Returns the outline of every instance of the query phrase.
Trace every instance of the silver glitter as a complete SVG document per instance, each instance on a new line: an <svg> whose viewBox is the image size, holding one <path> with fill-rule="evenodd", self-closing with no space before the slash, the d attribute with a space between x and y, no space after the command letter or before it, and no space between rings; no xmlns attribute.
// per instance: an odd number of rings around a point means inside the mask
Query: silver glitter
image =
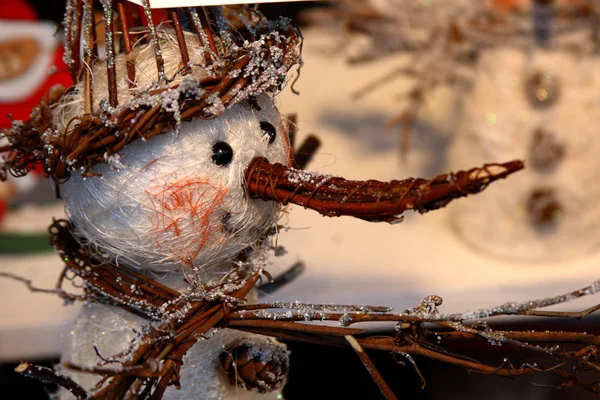
<svg viewBox="0 0 600 400"><path fill-rule="evenodd" d="M66 38L69 38L72 42L73 38L73 22L75 19L75 15L76 9L75 4L75 0L68 0L64 16L64 20L63 25L64 25ZM70 70L73 66L74 62L72 50L71 43L65 42L64 50L65 49L63 60Z"/></svg>
<svg viewBox="0 0 600 400"><path fill-rule="evenodd" d="M146 16L148 22L148 26L150 31L150 40L154 50L156 59L159 80L167 81L164 70L164 63L160 46L158 39L157 31L152 18L152 14L150 6L149 0L143 0L143 4L144 12Z"/></svg>
<svg viewBox="0 0 600 400"><path fill-rule="evenodd" d="M111 0L101 0L102 5L104 14L105 28L106 52L107 66L110 70L115 68L115 59L113 39L113 31L112 27L113 23L113 15L112 4Z"/></svg>

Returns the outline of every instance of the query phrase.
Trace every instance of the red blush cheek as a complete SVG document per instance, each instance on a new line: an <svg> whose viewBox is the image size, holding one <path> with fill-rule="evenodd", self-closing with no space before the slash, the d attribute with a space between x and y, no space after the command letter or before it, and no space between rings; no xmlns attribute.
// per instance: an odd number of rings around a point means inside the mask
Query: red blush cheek
<svg viewBox="0 0 600 400"><path fill-rule="evenodd" d="M186 265L191 265L193 261L206 244L215 240L214 236L219 230L220 225L217 218L212 218L213 214L221 212L224 199L228 191L225 187L212 184L208 178L200 177L194 177L158 184L146 190L153 213L153 228L151 233L157 246L162 250L168 252L171 257L180 261Z"/></svg>

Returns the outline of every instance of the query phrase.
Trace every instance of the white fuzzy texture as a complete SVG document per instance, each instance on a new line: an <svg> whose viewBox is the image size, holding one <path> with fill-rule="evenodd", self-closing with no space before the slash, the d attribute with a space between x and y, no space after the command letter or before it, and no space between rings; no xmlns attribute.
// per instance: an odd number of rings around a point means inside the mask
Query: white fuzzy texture
<svg viewBox="0 0 600 400"><path fill-rule="evenodd" d="M459 202L451 207L452 222L458 233L469 243L495 256L524 261L552 261L584 255L600 248L600 231L596 228L600 222L600 185L596 177L600 148L598 137L598 122L600 118L600 59L596 57L581 57L564 50L547 51L537 50L530 54L518 49L505 48L485 51L480 58L475 85L466 102L462 128L458 133L452 156L453 168L461 168L480 163L505 161L515 158L527 159L535 131L540 128L554 133L559 141L565 145L564 158L552 169L541 171L531 165L506 181L497 184L466 202ZM540 187L553 189L563 209L563 216L553 229L541 229L530 223L526 203L533 190ZM549 71L557 76L561 92L555 104L543 109L532 108L526 96L525 80L534 71ZM492 113L496 116L496 124L486 123L486 115Z"/></svg>
<svg viewBox="0 0 600 400"><path fill-rule="evenodd" d="M219 264L234 257L242 250L251 245L275 224L279 209L277 204L247 197L243 188L243 172L254 157L263 156L272 162L289 163L289 150L277 112L268 96L258 99L262 110L258 112L237 104L215 120L197 120L182 123L180 134L170 133L159 135L146 142L136 141L120 152L117 165L109 163L99 165L92 171L103 176L85 179L76 173L64 186L67 213L75 224L80 234L94 245L108 252L115 261L146 271L178 271L187 267L202 269ZM233 150L233 159L229 165L217 166L212 159L212 148L216 142L227 142ZM278 133L274 143L270 144L259 125L263 120L277 128Z"/></svg>

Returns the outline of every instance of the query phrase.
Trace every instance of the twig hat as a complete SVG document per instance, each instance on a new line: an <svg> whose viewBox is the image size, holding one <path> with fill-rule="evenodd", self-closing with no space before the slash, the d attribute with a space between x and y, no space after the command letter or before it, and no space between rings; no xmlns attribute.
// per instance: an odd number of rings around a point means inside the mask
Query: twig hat
<svg viewBox="0 0 600 400"><path fill-rule="evenodd" d="M288 70L300 61L301 35L284 17L277 21L266 20L258 11L245 7L217 7L152 10L147 0L142 7L120 0L69 0L65 16L65 35L66 61L75 85L68 89L56 86L32 113L29 122L15 121L12 129L2 132L10 144L0 147L0 152L11 152L0 164L0 179L5 180L8 172L16 177L25 175L37 165L42 165L47 176L57 184L65 182L74 170L80 169L85 176L93 165L105 161L136 139L146 140L178 127L181 121L194 118L209 119L217 117L227 108L243 100L251 100L261 93L276 93L285 82ZM102 6L105 15L100 24L94 23L93 10L96 3ZM138 68L145 63L155 64L154 74L148 75L149 68ZM100 30L104 30L104 44L99 40Z"/></svg>

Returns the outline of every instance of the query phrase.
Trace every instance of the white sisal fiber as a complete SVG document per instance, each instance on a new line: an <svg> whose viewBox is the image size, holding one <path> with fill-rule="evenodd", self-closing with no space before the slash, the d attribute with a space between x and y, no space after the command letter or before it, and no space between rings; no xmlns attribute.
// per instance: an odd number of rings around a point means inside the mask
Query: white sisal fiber
<svg viewBox="0 0 600 400"><path fill-rule="evenodd" d="M243 249L254 244L266 231L274 226L280 207L276 204L246 197L243 187L243 172L255 156L264 156L272 162L288 163L289 151L277 112L267 95L258 99L262 111L258 112L237 104L215 120L196 120L183 123L179 134L169 133L159 135L146 142L135 141L107 163L96 166L93 171L103 176L85 179L76 173L64 186L67 213L75 224L79 233L93 245L109 253L112 259L130 266L148 271L177 271L184 267L202 268L217 265L236 256ZM228 143L233 150L233 159L228 166L217 166L212 160L212 146L219 141ZM267 121L277 128L277 137L271 145L259 125L261 121Z"/></svg>

